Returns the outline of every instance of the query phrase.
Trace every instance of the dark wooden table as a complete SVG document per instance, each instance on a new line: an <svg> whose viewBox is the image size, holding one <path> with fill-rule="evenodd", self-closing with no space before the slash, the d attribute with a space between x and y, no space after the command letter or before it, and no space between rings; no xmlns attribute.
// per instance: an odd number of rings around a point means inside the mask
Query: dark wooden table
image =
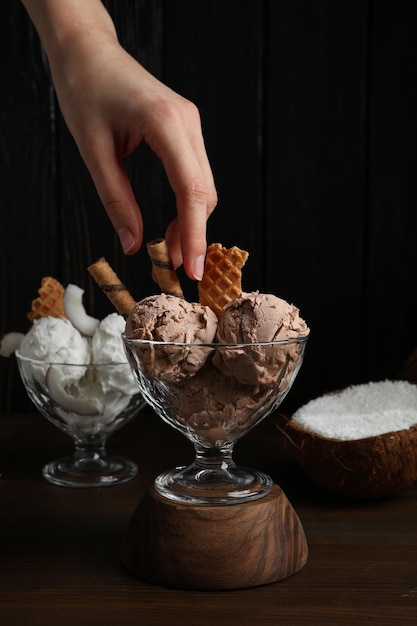
<svg viewBox="0 0 417 626"><path fill-rule="evenodd" d="M150 410L146 410L109 440L108 449L129 456L139 464L139 476L125 485L96 489L75 489L51 486L41 478L42 463L72 451L72 442L38 414L0 416L0 620L1 626L62 625L185 625L250 625L367 624L384 625L417 624L417 485L394 498L357 503L330 496L313 486L293 459L292 452L283 442L273 415L238 443L235 460L266 470L284 490L302 521L309 547L309 558L304 568L292 577L270 585L244 590L217 592L196 592L159 587L133 577L121 563L120 548L128 520L156 474L165 469L192 460L192 448L184 437L159 421Z"/></svg>

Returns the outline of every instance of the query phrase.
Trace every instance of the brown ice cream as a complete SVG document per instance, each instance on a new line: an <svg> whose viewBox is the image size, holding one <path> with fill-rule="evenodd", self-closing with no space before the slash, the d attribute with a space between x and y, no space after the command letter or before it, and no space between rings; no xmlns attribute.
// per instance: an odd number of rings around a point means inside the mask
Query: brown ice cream
<svg viewBox="0 0 417 626"><path fill-rule="evenodd" d="M248 430L255 425L261 415L256 413L258 408L275 404L280 395L276 386L260 385L255 386L242 384L236 380L225 375L213 365L213 361L208 359L203 368L193 377L175 387L177 402L176 412L178 421L186 428L191 428L200 442L206 445L220 445L239 437L242 430Z"/></svg>
<svg viewBox="0 0 417 626"><path fill-rule="evenodd" d="M299 346L295 340L294 344L262 346L258 344L294 339L308 334L309 330L304 320L300 318L298 308L271 294L262 294L256 291L249 293L244 293L225 307L219 321L216 338L217 343L232 344L255 344L240 350L223 350L216 353L213 360L214 364L224 373L247 385L269 384L277 380L285 363L290 364L298 356Z"/></svg>
<svg viewBox="0 0 417 626"><path fill-rule="evenodd" d="M173 343L188 344L192 343L203 344L211 343L214 339L218 321L216 316L209 308L198 303L189 303L185 299L167 294L161 294L148 297L137 303L127 318L125 333L128 338L162 342L156 345L142 344L139 349L143 352L142 359L145 375L154 378L159 378L168 382L177 382L195 374L204 364L208 354L208 349L191 349L184 345L173 345Z"/></svg>
<svg viewBox="0 0 417 626"><path fill-rule="evenodd" d="M217 343L247 343L279 341L308 334L309 330L304 320L300 318L298 308L273 294L263 294L256 291L248 293L243 293L233 301L227 304L222 313L217 331Z"/></svg>
<svg viewBox="0 0 417 626"><path fill-rule="evenodd" d="M223 309L220 319L207 307L170 295L151 296L137 303L126 322L126 338L146 340L160 343L136 343L130 347L146 381L158 395L160 404L174 407L175 419L204 445L217 445L221 442L229 441L254 425L267 408L271 408L285 396L298 370L305 344L297 338L308 335L309 329L296 308L274 295L253 292L242 294ZM286 343L272 343L287 339L291 340Z"/></svg>

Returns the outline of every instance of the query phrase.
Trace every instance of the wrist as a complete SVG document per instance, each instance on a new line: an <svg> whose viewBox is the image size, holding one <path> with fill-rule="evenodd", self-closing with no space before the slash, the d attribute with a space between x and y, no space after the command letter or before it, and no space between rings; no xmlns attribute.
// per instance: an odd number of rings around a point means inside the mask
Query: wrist
<svg viewBox="0 0 417 626"><path fill-rule="evenodd" d="M51 65L60 64L62 57L68 55L72 49L80 48L81 50L96 46L110 40L117 42L117 36L113 21L100 0L21 0L27 11L39 35Z"/></svg>

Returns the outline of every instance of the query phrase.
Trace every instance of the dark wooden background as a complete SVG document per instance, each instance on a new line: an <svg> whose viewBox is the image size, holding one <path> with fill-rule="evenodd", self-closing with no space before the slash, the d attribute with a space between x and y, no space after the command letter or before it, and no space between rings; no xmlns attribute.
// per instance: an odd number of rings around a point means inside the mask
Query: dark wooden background
<svg viewBox="0 0 417 626"><path fill-rule="evenodd" d="M417 70L417 4L412 0L105 0L125 47L155 75L200 106L207 148L216 179L220 202L208 225L208 241L240 246L251 253L244 273L244 288L273 292L298 305L312 329L304 365L283 410L288 410L327 390L397 375L406 356L417 347L416 269L417 199L416 189L417 101L415 93ZM18 0L2 0L0 7L0 332L28 329L27 312L44 275L53 275L64 283L73 282L84 288L88 312L101 316L113 311L110 304L90 280L86 267L100 256L107 258L137 299L156 291L145 250L132 257L124 257L90 179L57 108L47 66L37 36ZM176 209L160 163L144 145L129 159L128 168L145 220L145 241L162 234ZM17 412L30 406L22 390L14 359L0 359L0 410ZM187 297L196 297L195 285L183 281Z"/></svg>

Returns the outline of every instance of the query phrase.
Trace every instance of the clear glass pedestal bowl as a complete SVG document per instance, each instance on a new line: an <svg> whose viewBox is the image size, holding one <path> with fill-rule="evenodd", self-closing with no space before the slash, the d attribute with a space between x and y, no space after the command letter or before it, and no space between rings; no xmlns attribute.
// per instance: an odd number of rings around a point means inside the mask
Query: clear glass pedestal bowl
<svg viewBox="0 0 417 626"><path fill-rule="evenodd" d="M290 390L301 365L308 336L267 343L235 344L196 344L133 339L123 336L127 354L142 395L160 418L186 436L195 447L195 460L191 465L174 468L159 475L155 480L155 488L162 496L181 503L202 504L225 504L242 503L260 498L270 492L274 481L262 471L236 465L233 459L233 450L235 443L278 407Z"/></svg>
<svg viewBox="0 0 417 626"><path fill-rule="evenodd" d="M108 454L105 447L107 439L111 434L128 423L146 403L132 375L129 363L93 364L85 365L40 361L23 356L16 350L16 357L21 378L28 395L39 412L63 432L71 437L75 445L74 455L48 462L43 468L42 473L46 480L56 485L72 487L97 487L113 485L125 482L133 478L137 473L137 465L129 459Z"/></svg>

